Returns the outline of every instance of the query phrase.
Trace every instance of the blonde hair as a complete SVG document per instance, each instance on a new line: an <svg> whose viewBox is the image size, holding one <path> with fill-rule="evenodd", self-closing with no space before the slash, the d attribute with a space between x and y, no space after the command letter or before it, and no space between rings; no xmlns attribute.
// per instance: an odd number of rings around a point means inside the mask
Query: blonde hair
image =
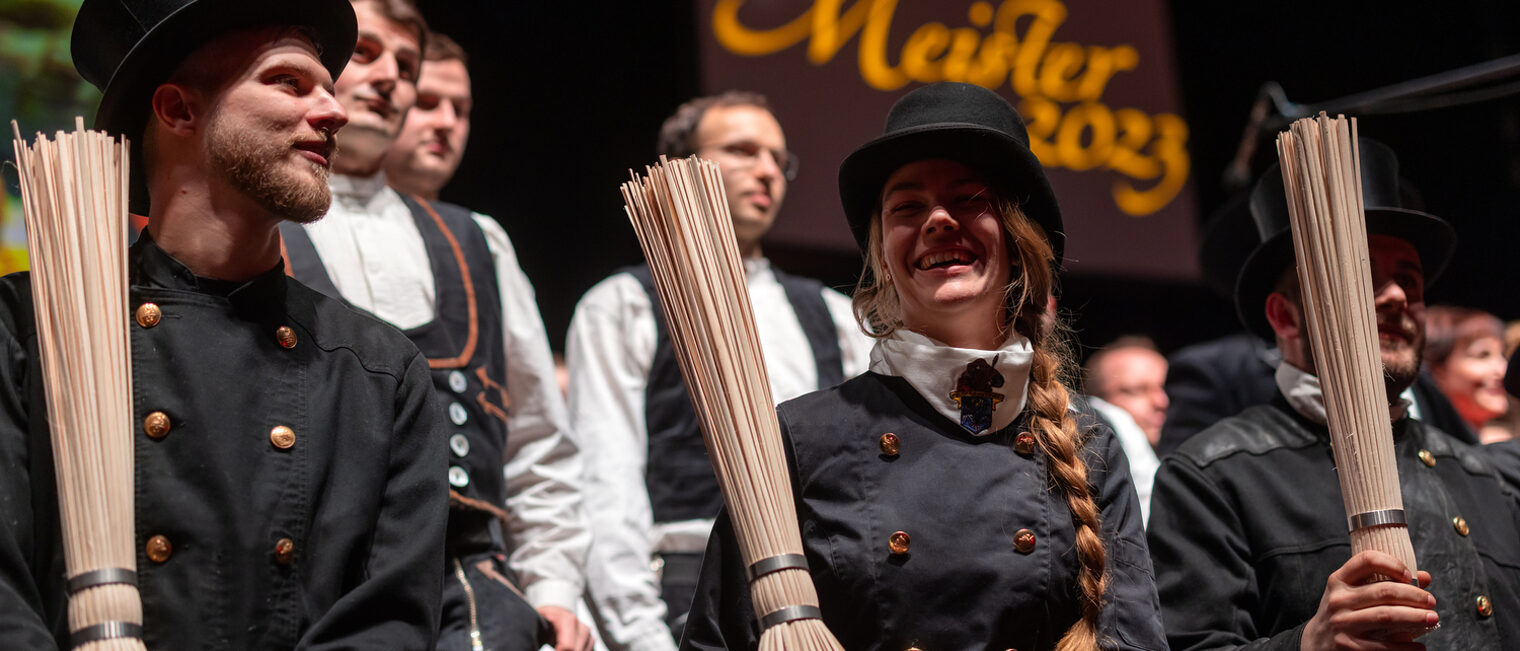
<svg viewBox="0 0 1520 651"><path fill-rule="evenodd" d="M1057 643L1057 651L1084 651L1098 647L1098 621L1107 584L1106 551L1100 533L1099 512L1080 450L1085 443L1069 410L1070 396L1064 378L1071 377L1073 367L1061 324L1046 311L1056 283L1054 252L1042 228L1026 216L1017 205L1000 199L995 204L1012 256L1013 276L1005 289L1006 305L1000 326L1005 330L1010 327L1031 340L1034 352L1028 390L1029 429L1049 459L1048 472L1054 488L1062 494L1072 518L1079 564L1078 600L1082 614ZM903 325L900 302L884 260L879 212L871 218L865 269L853 295L853 309L863 330L872 337L887 337Z"/></svg>

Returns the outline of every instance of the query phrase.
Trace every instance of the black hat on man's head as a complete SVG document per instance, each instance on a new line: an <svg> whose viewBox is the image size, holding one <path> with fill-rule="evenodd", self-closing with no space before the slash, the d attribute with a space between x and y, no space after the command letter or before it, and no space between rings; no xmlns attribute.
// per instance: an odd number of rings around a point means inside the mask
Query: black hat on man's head
<svg viewBox="0 0 1520 651"><path fill-rule="evenodd" d="M889 111L884 134L851 153L840 166L838 185L843 206L853 235L863 253L867 248L870 222L878 207L886 179L904 165L918 160L946 159L955 161L981 172L1000 197L1015 202L1026 215L1042 227L1054 251L1058 267L1065 252L1061 213L1042 166L1031 150L1023 119L1002 97L985 88L967 83L945 82L920 87L901 98Z"/></svg>
<svg viewBox="0 0 1520 651"><path fill-rule="evenodd" d="M1417 251L1427 284L1435 281L1450 261L1456 244L1455 232L1447 222L1431 214L1404 207L1404 197L1413 193L1401 190L1397 158L1387 146L1367 138L1358 138L1363 203L1367 233L1392 236L1410 243ZM1269 340L1276 336L1265 316L1264 305L1284 270L1296 263L1288 204L1279 165L1273 165L1256 184L1250 197L1250 212L1262 241L1244 261L1235 285L1235 299L1238 316L1249 330Z"/></svg>
<svg viewBox="0 0 1520 651"><path fill-rule="evenodd" d="M289 26L310 29L322 63L336 80L349 59L357 42L356 19L349 0L84 0L73 29L70 51L79 74L104 93L93 125L98 129L131 139L134 153L131 209L145 214L148 199L140 172L140 141L150 110L152 92L170 76L191 53L213 39L236 30L262 26Z"/></svg>

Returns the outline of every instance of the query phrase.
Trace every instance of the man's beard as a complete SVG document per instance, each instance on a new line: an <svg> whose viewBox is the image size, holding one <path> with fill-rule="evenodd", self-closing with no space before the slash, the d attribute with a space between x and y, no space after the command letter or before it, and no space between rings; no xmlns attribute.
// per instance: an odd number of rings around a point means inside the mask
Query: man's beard
<svg viewBox="0 0 1520 651"><path fill-rule="evenodd" d="M1379 317L1380 322L1387 322L1392 319L1402 319L1399 323L1401 330L1411 336L1408 344L1412 350L1406 355L1390 355L1384 353L1381 339L1378 342L1379 359L1383 368L1383 375L1386 396L1389 404L1394 404L1399 400L1403 392L1411 386L1417 378L1421 367L1425 340L1423 324L1415 323L1413 317L1406 315ZM1301 314L1298 325L1303 335L1299 340L1302 358L1316 367L1314 374L1319 375L1310 340L1309 332Z"/></svg>
<svg viewBox="0 0 1520 651"><path fill-rule="evenodd" d="M330 205L331 197L327 182L329 172L327 168L311 163L314 174L310 176L292 172L284 167L285 160L290 154L294 144L293 140L262 138L251 130L226 128L220 121L212 125L208 138L208 157L213 173L220 174L234 186L275 215L297 223L312 223L325 215Z"/></svg>

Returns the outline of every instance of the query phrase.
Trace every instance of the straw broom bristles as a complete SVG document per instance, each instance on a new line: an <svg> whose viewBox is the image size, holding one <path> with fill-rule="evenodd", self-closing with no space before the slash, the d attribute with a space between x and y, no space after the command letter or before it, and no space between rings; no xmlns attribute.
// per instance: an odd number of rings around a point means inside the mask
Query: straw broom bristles
<svg viewBox="0 0 1520 651"><path fill-rule="evenodd" d="M695 157L668 161L662 157L659 164L646 168L647 178L630 171L632 181L622 185L626 208L651 269L678 362L686 382L732 520L746 567L778 555L803 553L795 506L769 383L718 165ZM819 602L807 567L791 567L760 576L750 583L756 619L797 606L816 608ZM839 643L815 615L767 627L761 634L759 649L841 649Z"/></svg>
<svg viewBox="0 0 1520 651"><path fill-rule="evenodd" d="M1418 569L1407 527L1402 521L1403 509L1377 332L1361 184L1355 120L1330 119L1322 112L1318 117L1298 120L1277 141L1289 209L1310 344L1323 390L1337 472L1345 506L1353 553L1375 548L1402 560L1412 574ZM1349 524L1360 514L1396 512L1398 522L1358 528Z"/></svg>
<svg viewBox="0 0 1520 651"><path fill-rule="evenodd" d="M85 128L77 117L75 133L58 132L53 142L40 134L30 149L22 139L18 124L12 123L32 271L30 275L59 497L67 575L70 579L95 570L119 568L135 572L133 442L127 265L125 240L127 233L128 143ZM71 596L68 610L70 634L123 624L141 626L142 604L135 584L109 583L81 589ZM139 637L116 637L73 645L82 649L139 650L145 648Z"/></svg>

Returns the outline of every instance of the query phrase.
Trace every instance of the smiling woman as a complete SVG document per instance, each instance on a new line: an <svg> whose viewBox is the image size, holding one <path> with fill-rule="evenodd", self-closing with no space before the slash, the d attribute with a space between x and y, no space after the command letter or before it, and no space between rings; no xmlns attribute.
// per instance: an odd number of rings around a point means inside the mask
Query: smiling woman
<svg viewBox="0 0 1520 651"><path fill-rule="evenodd" d="M1069 364L1049 307L1064 245L1060 213L1018 114L995 93L973 85L944 83L919 88L898 101L887 118L887 133L857 149L841 166L839 183L848 221L868 262L853 300L864 330L877 339L868 374L781 405L778 415L789 452L804 546L824 620L846 649L902 649L930 642L937 648L1165 649L1139 510L1124 457L1111 431L1076 409L1061 378ZM714 529L682 648L752 648L759 636L734 535L725 515Z"/></svg>

